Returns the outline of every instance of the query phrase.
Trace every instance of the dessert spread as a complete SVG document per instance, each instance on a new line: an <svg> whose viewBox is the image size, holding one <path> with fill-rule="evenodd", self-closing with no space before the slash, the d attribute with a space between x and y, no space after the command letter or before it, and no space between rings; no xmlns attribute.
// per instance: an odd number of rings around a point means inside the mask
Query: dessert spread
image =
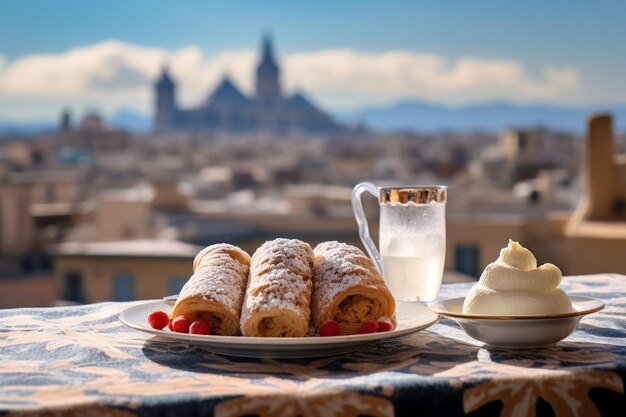
<svg viewBox="0 0 626 417"><path fill-rule="evenodd" d="M309 333L309 322L313 321L321 337L392 331L396 327L395 302L383 279L371 260L357 247L335 241L321 243L314 250L305 242L295 239L276 239L264 243L251 257L238 247L227 244L218 244L207 247L196 256L194 262L194 274L184 286L170 315L163 311L153 311L147 318L150 327L161 330L168 328L171 332L209 335L267 337L303 337Z"/></svg>
<svg viewBox="0 0 626 417"><path fill-rule="evenodd" d="M522 246L517 242L510 240L508 246L502 249L497 260L487 266L481 276L479 281L470 291L464 301L463 314L520 316L529 315L546 315L566 313L573 311L571 302L567 295L558 287L562 278L562 274L559 268L552 264L547 263L537 267L537 261L532 252Z"/></svg>

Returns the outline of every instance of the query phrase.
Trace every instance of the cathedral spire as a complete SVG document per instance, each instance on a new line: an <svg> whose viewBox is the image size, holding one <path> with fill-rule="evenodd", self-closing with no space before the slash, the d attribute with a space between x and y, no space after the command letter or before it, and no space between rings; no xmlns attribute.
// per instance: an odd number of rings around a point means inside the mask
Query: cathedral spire
<svg viewBox="0 0 626 417"><path fill-rule="evenodd" d="M263 37L262 44L262 62L267 62L275 64L275 61L273 51L273 43L271 33L267 32Z"/></svg>
<svg viewBox="0 0 626 417"><path fill-rule="evenodd" d="M158 80L157 81L157 87L161 86L162 87L167 87L175 85L169 73L169 67L167 63L164 63L161 68L161 72Z"/></svg>
<svg viewBox="0 0 626 417"><path fill-rule="evenodd" d="M164 131L172 128L176 117L177 110L175 100L175 93L176 87L175 83L169 74L168 65L164 63L159 77L155 84L155 107L156 111L155 118L155 130Z"/></svg>
<svg viewBox="0 0 626 417"><path fill-rule="evenodd" d="M281 98L281 90L279 78L280 70L275 60L271 35L268 33L263 36L260 61L257 67L256 75L257 75L256 85L257 91L257 98L262 101L267 103L276 102Z"/></svg>

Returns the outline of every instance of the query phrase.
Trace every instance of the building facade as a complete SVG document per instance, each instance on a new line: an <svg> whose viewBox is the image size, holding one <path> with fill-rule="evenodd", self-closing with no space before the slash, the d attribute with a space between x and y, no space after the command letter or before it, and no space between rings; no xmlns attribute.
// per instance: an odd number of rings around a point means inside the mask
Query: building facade
<svg viewBox="0 0 626 417"><path fill-rule="evenodd" d="M582 196L574 213L562 211L549 212L542 216L507 215L492 213L479 213L475 215L449 218L447 225L447 247L446 270L453 270L478 277L486 266L497 258L500 250L511 239L518 241L534 253L540 263L550 262L556 265L567 275L576 275L600 273L626 273L626 190L626 155L617 154L615 150L611 115L600 114L591 116L588 123L583 164L584 183ZM512 150L512 155L518 155L522 149Z"/></svg>
<svg viewBox="0 0 626 417"><path fill-rule="evenodd" d="M267 35L263 40L260 60L256 70L256 91L254 97L249 97L242 93L226 74L222 81L197 108L185 109L178 107L176 100L176 84L165 66L155 85L155 114L154 129L159 132L178 131L217 131L238 132L261 131L284 132L294 131L317 132L334 132L340 128L328 114L321 111L301 93L297 92L290 96L284 94L280 80L280 69L274 55L271 38Z"/></svg>

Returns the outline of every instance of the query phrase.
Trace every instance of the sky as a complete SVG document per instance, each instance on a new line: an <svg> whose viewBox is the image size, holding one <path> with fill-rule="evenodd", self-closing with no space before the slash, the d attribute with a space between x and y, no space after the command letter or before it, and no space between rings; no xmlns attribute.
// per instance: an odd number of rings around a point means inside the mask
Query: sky
<svg viewBox="0 0 626 417"><path fill-rule="evenodd" d="M316 102L333 111L414 99L452 106L486 102L541 103L570 106L626 104L625 1L463 1L377 1L361 0L325 1L117 1L21 0L0 5L0 120L55 119L65 106L78 112L94 107L108 114L124 108L150 115L152 108L152 84L164 63L168 63L178 84L178 101L184 106L195 106L203 100L226 73L247 93L253 92L253 76L262 34L271 31L282 68L281 79L288 93L301 89Z"/></svg>

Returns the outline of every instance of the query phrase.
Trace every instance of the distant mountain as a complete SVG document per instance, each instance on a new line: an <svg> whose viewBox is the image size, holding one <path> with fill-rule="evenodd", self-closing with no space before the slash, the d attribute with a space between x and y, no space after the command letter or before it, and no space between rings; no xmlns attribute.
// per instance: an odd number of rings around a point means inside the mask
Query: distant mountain
<svg viewBox="0 0 626 417"><path fill-rule="evenodd" d="M50 121L32 120L34 121L14 121L0 120L0 135L15 135L22 136L43 133L53 130L55 128L55 124Z"/></svg>
<svg viewBox="0 0 626 417"><path fill-rule="evenodd" d="M135 132L142 133L150 131L152 127L152 118L142 113L127 109L121 109L108 118L107 122L110 126L124 129Z"/></svg>
<svg viewBox="0 0 626 417"><path fill-rule="evenodd" d="M336 115L341 122L353 124L361 123L370 128L384 132L405 130L425 132L447 130L472 130L495 131L512 127L543 127L579 133L584 131L587 117L591 112L608 111L614 115L615 130L626 131L626 106L588 107L575 108L537 104L529 105L517 105L506 103L492 103L450 107L417 101L404 101L389 106L369 107L337 113Z"/></svg>
<svg viewBox="0 0 626 417"><path fill-rule="evenodd" d="M452 107L417 101L403 101L387 106L369 106L349 111L335 112L334 115L339 122L350 124L362 124L369 128L383 132L398 131L408 131L429 132L446 130L459 131L478 130L496 132L505 128L518 127L543 127L577 133L584 132L586 121L590 113L608 111L614 115L614 129L618 132L626 132L626 105L602 107L598 106L572 107L545 105L539 104L521 105L499 102ZM149 132L152 128L152 116L128 109L120 109L107 119L108 125L139 133ZM40 120L17 122L0 119L0 135L29 135L50 131L56 129L56 122Z"/></svg>
<svg viewBox="0 0 626 417"><path fill-rule="evenodd" d="M53 131L57 128L57 122L37 120L29 121L12 121L0 119L0 135L5 136L15 135L22 136L26 136ZM141 113L125 109L121 109L105 120L107 124L113 127L120 128L139 133L148 132L152 127L152 118Z"/></svg>
<svg viewBox="0 0 626 417"><path fill-rule="evenodd" d="M24 121L13 121L0 119L0 135L5 136L17 135L18 136L26 136L53 131L57 128L57 122L40 120ZM123 109L116 112L105 121L109 126L120 128L139 133L148 132L152 127L152 118L141 113Z"/></svg>

